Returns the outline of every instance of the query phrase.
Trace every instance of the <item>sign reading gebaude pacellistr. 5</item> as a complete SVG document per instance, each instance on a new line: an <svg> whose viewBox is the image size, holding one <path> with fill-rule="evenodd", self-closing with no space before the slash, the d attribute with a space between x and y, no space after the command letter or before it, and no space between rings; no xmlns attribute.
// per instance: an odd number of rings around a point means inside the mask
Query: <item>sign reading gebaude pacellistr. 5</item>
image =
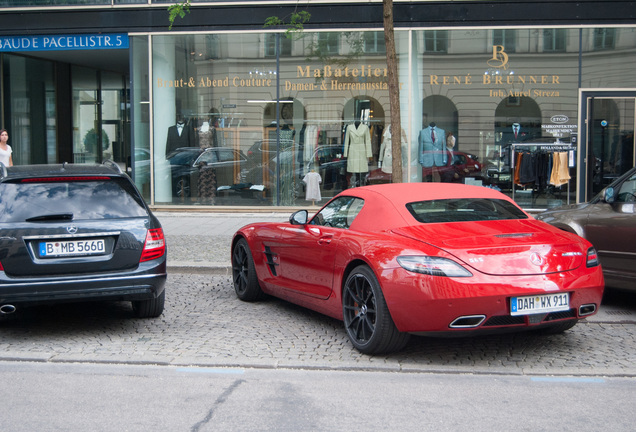
<svg viewBox="0 0 636 432"><path fill-rule="evenodd" d="M129 46L128 34L76 34L74 35L38 35L16 36L8 36L0 37L0 52L44 51L67 50L120 49L127 49Z"/></svg>

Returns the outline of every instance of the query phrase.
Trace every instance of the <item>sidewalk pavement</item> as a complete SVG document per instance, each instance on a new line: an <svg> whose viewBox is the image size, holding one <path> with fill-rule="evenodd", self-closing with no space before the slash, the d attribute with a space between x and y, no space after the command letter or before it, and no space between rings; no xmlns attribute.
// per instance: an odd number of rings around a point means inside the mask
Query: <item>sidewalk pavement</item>
<svg viewBox="0 0 636 432"><path fill-rule="evenodd" d="M168 245L168 272L219 275L231 276L231 250L230 245L232 237L237 230L243 226L253 222L283 222L288 220L293 210L276 212L231 213L201 212L170 212L158 211L154 212L162 224ZM587 318L588 322L611 323L636 323L636 311L631 305L603 304L596 315Z"/></svg>

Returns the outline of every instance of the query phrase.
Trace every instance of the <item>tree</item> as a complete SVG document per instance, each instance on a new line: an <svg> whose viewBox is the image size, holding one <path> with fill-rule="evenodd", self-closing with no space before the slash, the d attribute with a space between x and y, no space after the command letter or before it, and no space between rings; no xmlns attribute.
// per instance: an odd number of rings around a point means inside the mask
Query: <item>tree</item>
<svg viewBox="0 0 636 432"><path fill-rule="evenodd" d="M190 7L191 5L190 0L186 0L183 2L179 2L169 6L168 9L169 16L168 17L170 23L169 30L171 30L175 20L177 16L184 19L186 13L190 13Z"/></svg>
<svg viewBox="0 0 636 432"><path fill-rule="evenodd" d="M392 143L392 183L401 183L403 178L402 169L402 156L401 135L402 137L399 87L398 66L394 33L393 10L393 0L383 0L383 21L386 50L389 97L391 119L390 123Z"/></svg>

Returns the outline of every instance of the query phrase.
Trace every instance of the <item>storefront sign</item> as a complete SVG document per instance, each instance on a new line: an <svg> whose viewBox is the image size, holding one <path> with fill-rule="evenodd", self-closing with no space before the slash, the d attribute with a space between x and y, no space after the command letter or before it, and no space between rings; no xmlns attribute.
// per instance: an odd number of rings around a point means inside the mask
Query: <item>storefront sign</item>
<svg viewBox="0 0 636 432"><path fill-rule="evenodd" d="M84 34L82 35L44 35L12 36L0 37L0 52L52 51L65 50L85 50L108 49L125 49L129 48L129 39L127 34Z"/></svg>
<svg viewBox="0 0 636 432"><path fill-rule="evenodd" d="M432 74L425 78L426 82L432 86L451 87L469 87L480 85L488 88L488 97L497 99L526 97L531 98L541 97L545 98L560 97L560 91L557 87L561 85L561 76L553 74L517 74L510 68L511 64L510 57L504 50L503 46L496 45L492 47L493 56L486 61L487 70L475 77L469 73L464 75L446 75Z"/></svg>
<svg viewBox="0 0 636 432"><path fill-rule="evenodd" d="M573 133L577 132L578 127L577 125L559 124L551 124L545 125L545 123L542 127L543 131L543 135L550 135L556 138L567 137L571 136Z"/></svg>

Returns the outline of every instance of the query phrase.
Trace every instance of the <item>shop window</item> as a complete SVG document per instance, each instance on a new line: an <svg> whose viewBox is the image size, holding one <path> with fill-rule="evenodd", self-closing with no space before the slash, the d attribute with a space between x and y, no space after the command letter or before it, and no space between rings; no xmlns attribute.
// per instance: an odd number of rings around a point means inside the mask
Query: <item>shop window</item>
<svg viewBox="0 0 636 432"><path fill-rule="evenodd" d="M543 29L543 52L566 52L566 36L567 32L566 29Z"/></svg>
<svg viewBox="0 0 636 432"><path fill-rule="evenodd" d="M364 49L366 53L386 53L386 48L385 41L383 32L366 32L364 35Z"/></svg>
<svg viewBox="0 0 636 432"><path fill-rule="evenodd" d="M424 32L424 41L425 51L428 53L444 53L448 52L448 32L445 30L430 30Z"/></svg>
<svg viewBox="0 0 636 432"><path fill-rule="evenodd" d="M594 29L594 37L593 42L594 50L607 50L615 48L615 40L616 38L615 29L604 28Z"/></svg>
<svg viewBox="0 0 636 432"><path fill-rule="evenodd" d="M338 54L339 50L339 33L318 33L318 45L321 52L327 54Z"/></svg>
<svg viewBox="0 0 636 432"><path fill-rule="evenodd" d="M516 30L506 29L497 29L493 31L493 45L498 45L503 46L507 53L511 53L516 52Z"/></svg>
<svg viewBox="0 0 636 432"><path fill-rule="evenodd" d="M276 57L276 34L265 34L265 57ZM280 40L280 48L281 56L291 56L292 46L292 39L281 35Z"/></svg>

